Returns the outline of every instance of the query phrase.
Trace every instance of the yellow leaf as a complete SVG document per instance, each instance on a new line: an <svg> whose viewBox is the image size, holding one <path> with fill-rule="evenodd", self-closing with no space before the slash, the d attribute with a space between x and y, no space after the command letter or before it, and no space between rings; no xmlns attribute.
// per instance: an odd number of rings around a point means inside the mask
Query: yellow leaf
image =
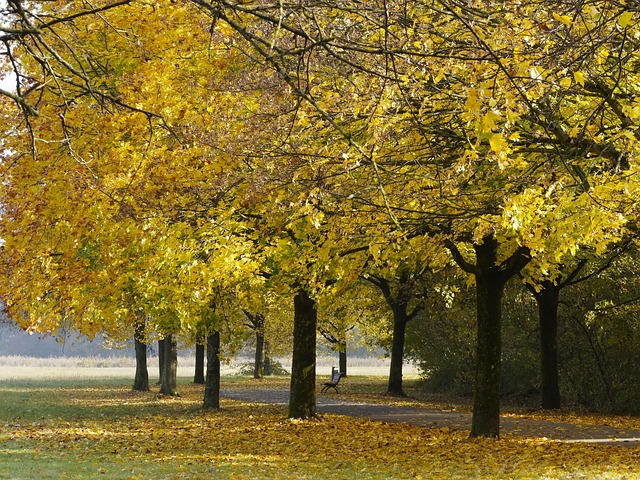
<svg viewBox="0 0 640 480"><path fill-rule="evenodd" d="M574 78L577 83L584 87L585 82L585 78L583 74L580 72L574 72Z"/></svg>
<svg viewBox="0 0 640 480"><path fill-rule="evenodd" d="M490 139L490 144L491 148L496 154L500 155L505 153L508 149L507 143L503 135L499 134L494 134Z"/></svg>
<svg viewBox="0 0 640 480"><path fill-rule="evenodd" d="M626 28L633 17L633 12L628 11L623 13L618 17L617 23L621 26L619 27Z"/></svg>
<svg viewBox="0 0 640 480"><path fill-rule="evenodd" d="M560 22L567 26L569 26L573 23L571 17L564 15L560 15L554 12L552 15L555 20Z"/></svg>
<svg viewBox="0 0 640 480"><path fill-rule="evenodd" d="M572 83L572 79L569 77L565 77L567 78L563 78L559 83L561 87L566 88L570 87Z"/></svg>

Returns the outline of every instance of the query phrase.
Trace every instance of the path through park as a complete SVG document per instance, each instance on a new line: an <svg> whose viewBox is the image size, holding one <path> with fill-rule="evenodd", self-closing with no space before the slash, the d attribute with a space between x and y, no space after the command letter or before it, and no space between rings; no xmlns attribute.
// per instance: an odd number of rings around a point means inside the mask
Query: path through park
<svg viewBox="0 0 640 480"><path fill-rule="evenodd" d="M456 430L470 430L471 413L451 410L438 410L429 408L358 402L342 398L337 394L318 395L317 402L318 412L367 418L392 423L404 423L435 428L448 428ZM509 416L501 416L501 433L506 434L541 437L567 442L585 442L597 444L607 444L631 447L640 447L640 430L624 430L609 426L580 425L536 419L517 418ZM257 390L225 390L221 392L223 397L250 402L284 405L288 404L289 391L282 389Z"/></svg>

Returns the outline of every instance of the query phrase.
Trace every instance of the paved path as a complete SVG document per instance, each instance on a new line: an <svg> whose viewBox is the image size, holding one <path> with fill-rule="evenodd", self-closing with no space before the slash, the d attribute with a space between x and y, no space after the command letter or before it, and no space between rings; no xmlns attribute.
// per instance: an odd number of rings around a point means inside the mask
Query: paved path
<svg viewBox="0 0 640 480"><path fill-rule="evenodd" d="M457 430L470 430L471 413L414 407L358 402L341 399L338 394L317 395L317 412L362 417L392 423L404 423L435 428L442 428L446 427ZM583 442L618 445L632 447L640 447L640 430L623 430L607 426L579 426L574 424L532 419L513 418L502 416L501 421L501 433L508 434L541 437L568 442ZM222 397L245 401L288 406L289 390L274 390L221 390Z"/></svg>

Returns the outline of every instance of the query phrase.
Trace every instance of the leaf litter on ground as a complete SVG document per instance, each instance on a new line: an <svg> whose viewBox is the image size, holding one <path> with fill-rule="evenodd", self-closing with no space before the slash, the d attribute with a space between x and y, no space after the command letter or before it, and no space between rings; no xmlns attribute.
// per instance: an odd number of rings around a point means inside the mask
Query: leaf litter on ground
<svg viewBox="0 0 640 480"><path fill-rule="evenodd" d="M221 411L205 411L201 409L203 386L180 385L181 397L167 397L153 393L133 392L126 387L41 389L31 394L33 403L49 404L38 412L23 413L16 418L3 418L0 430L0 472L10 464L12 451L26 450L37 456L62 459L68 462L89 462L101 478L197 478L206 475L222 478L479 478L636 478L640 471L640 448L561 443L544 439L506 435L499 439L468 439L467 432L388 423L333 415L323 415L320 420L287 420L285 408L223 399Z"/></svg>

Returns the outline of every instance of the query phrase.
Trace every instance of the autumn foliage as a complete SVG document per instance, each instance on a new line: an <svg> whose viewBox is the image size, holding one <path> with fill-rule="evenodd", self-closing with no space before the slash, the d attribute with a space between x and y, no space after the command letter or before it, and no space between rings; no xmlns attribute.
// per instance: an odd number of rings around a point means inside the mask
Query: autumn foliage
<svg viewBox="0 0 640 480"><path fill-rule="evenodd" d="M30 402L17 405L1 417L0 438L6 453L0 459L0 472L11 475L20 472L26 477L57 478L194 478L198 477L286 479L315 478L407 479L414 478L632 478L637 471L637 448L572 444L537 438L506 436L500 442L490 439L468 440L466 432L428 428L328 415L319 420L295 421L286 419L284 408L224 400L220 413L203 412L200 407L201 387L181 385L182 397L174 398L130 391L128 387L111 386L43 387L28 392ZM18 385L4 382L0 395L4 398L27 395ZM39 405L40 413L29 410L30 406ZM571 421L580 422L575 416Z"/></svg>
<svg viewBox="0 0 640 480"><path fill-rule="evenodd" d="M2 133L2 293L9 312L26 329L52 333L65 324L92 336L101 331L119 339L133 336L132 319L144 315L146 340L181 333L187 338L220 334L230 350L244 339L241 310L259 313L279 298L308 297L314 307L351 290L362 277L399 280L406 271L417 277L457 264L475 293L477 328L473 436L499 436L502 297L508 282L521 275L537 293L546 284L555 285L573 264L599 257L636 232L638 126L637 13L631 5L606 2L433 2L396 1L272 3L193 0L180 2L48 2L30 11L18 0L7 2L8 27L2 27L2 72L14 72L15 89L3 92ZM313 347L305 365L296 369L312 379Z"/></svg>

